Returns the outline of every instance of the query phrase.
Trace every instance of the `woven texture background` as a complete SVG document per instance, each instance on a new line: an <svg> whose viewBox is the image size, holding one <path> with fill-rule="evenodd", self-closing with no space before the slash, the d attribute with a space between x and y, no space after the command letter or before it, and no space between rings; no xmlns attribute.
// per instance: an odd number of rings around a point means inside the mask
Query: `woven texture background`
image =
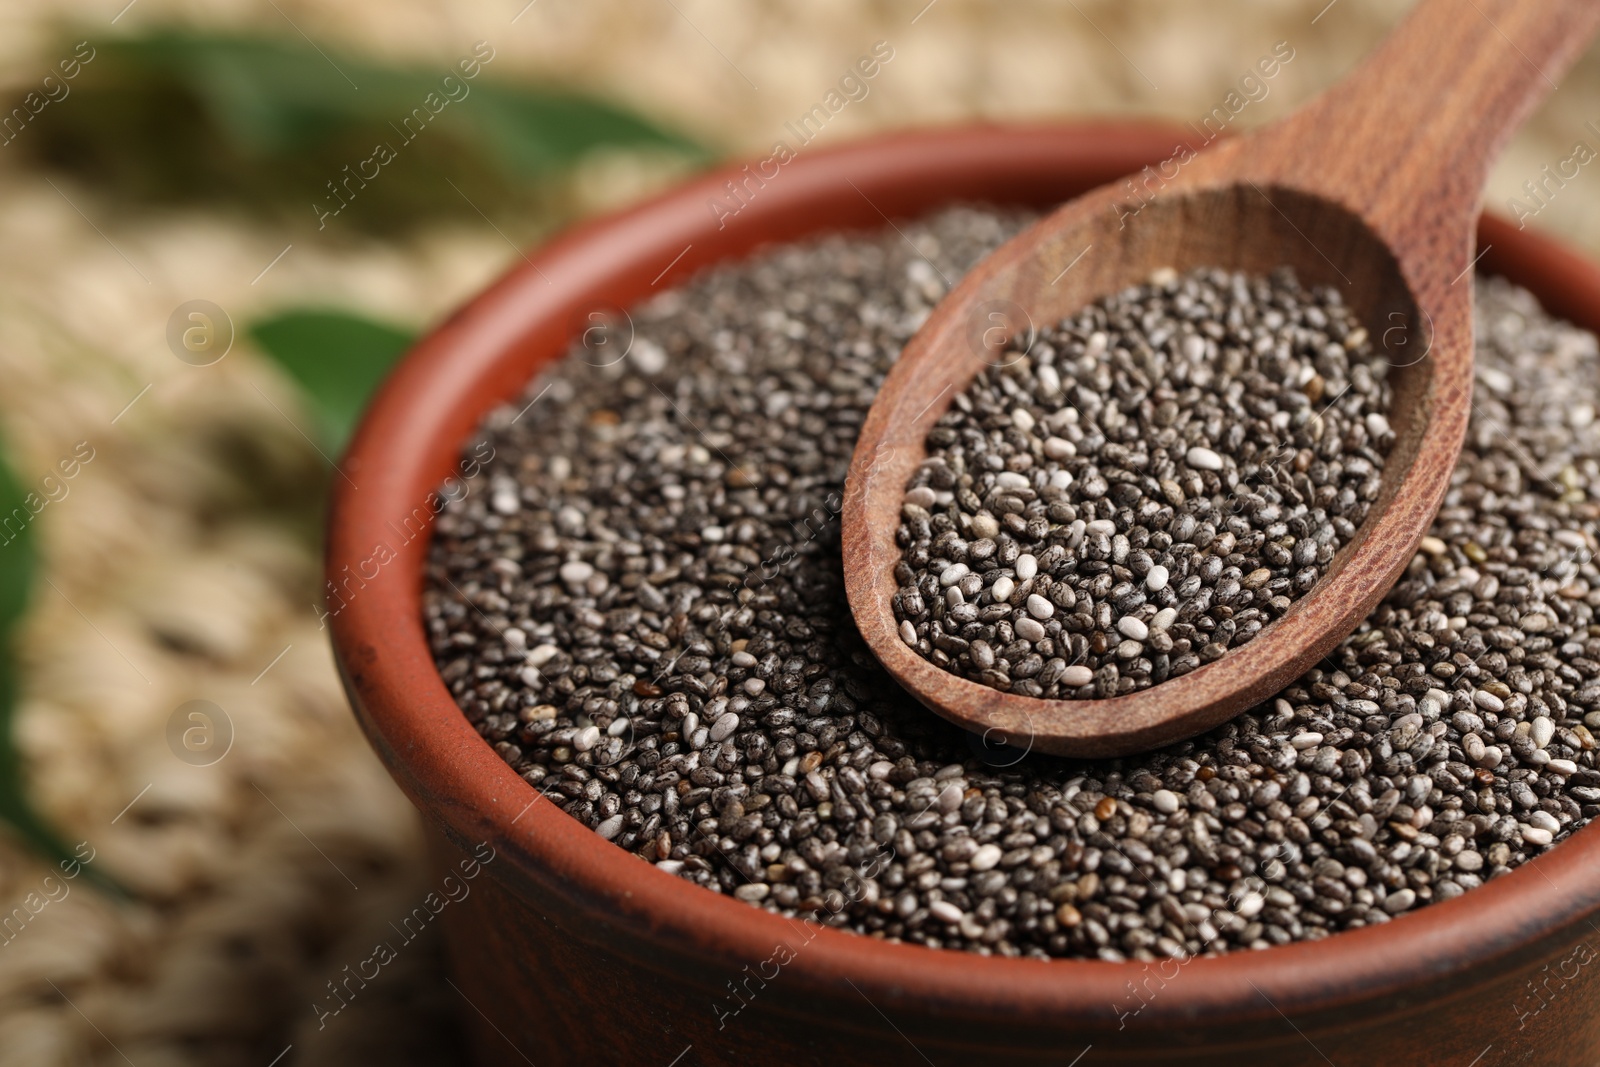
<svg viewBox="0 0 1600 1067"><path fill-rule="evenodd" d="M437 943L417 940L343 1011L320 1028L311 1004L431 889L416 816L369 752L347 711L313 607L320 581L313 543L252 503L260 478L316 485L324 462L301 429L309 420L293 387L243 341L218 365L201 370L174 360L163 339L171 310L196 296L216 301L238 322L282 306L321 302L424 327L511 265L517 254L491 224L442 223L393 241L287 232L207 210L120 211L113 191L11 165L0 147L0 419L19 478L33 482L85 440L96 458L37 522L44 567L19 651L25 665L19 731L31 796L70 841L88 841L99 865L134 891L132 902L114 903L80 879L0 949L0 1067L132 1063L142 1066L451 1062L458 996L445 981ZM173 23L312 39L354 54L447 65L479 39L498 50L494 75L536 78L602 93L736 153L761 154L880 39L895 51L867 95L830 122L821 144L892 128L969 120L1138 115L1197 120L1280 40L1296 55L1239 121L1248 126L1281 114L1348 70L1407 6L1370 0L1248 0L1227 4L1148 0L864 2L857 0L535 0L205 0L73 0L51 4L9 0L0 5L0 92L9 108L54 64L63 39L127 29ZM1544 165L1565 158L1600 112L1600 52L1589 55L1516 141L1496 172L1489 203L1498 208ZM674 180L672 169L629 156L593 158L569 179L576 213L609 210ZM174 708L199 697L224 707L236 730L232 750L212 767L189 767L173 757L165 733ZM1582 174L1534 223L1600 252L1600 179ZM40 887L50 868L0 837L0 903L7 909ZM565 219L518 219L515 233L544 231Z"/></svg>

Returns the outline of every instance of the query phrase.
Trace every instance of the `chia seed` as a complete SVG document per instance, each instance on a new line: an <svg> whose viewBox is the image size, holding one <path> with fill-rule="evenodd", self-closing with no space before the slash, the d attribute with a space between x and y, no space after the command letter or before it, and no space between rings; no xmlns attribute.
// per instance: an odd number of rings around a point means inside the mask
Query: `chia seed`
<svg viewBox="0 0 1600 1067"><path fill-rule="evenodd" d="M907 487L897 539L902 551L894 608L905 644L941 668L1002 691L1038 698L1107 698L1143 689L1191 671L1252 639L1312 588L1363 520L1380 487L1383 459L1392 443L1385 367L1335 289L1303 290L1287 270L1262 278L1202 268L1180 277L1171 272L1110 297L1002 354L961 392L927 437L928 456Z"/></svg>
<svg viewBox="0 0 1600 1067"><path fill-rule="evenodd" d="M1331 656L1272 700L1203 736L1139 757L1084 763L989 746L932 715L894 686L858 638L843 594L838 519L841 488L860 425L882 376L948 284L1027 220L961 209L883 233L823 238L715 269L633 311L635 346L621 363L569 358L486 418L475 441L496 447L478 490L456 497L437 520L425 587L426 622L439 671L471 724L528 782L613 846L731 899L875 937L989 954L1143 960L1273 946L1374 924L1470 890L1539 854L1600 812L1594 729L1600 728L1600 574L1592 560L1600 525L1600 365L1594 336L1549 319L1527 293L1497 280L1478 282L1478 393L1462 458L1433 531L1384 602ZM1154 559L1138 576L1146 599L1189 581L1189 571ZM1010 600L1056 565L1038 555L1028 579L1019 541ZM1016 620L1047 627L1068 609L1044 595L1053 612ZM1227 472L1242 454L1225 443L1215 451ZM1153 632L1161 612L1126 611ZM969 567L939 594L988 570ZM1371 429L1350 410L1345 432ZM1204 479L1210 457L1187 463Z"/></svg>

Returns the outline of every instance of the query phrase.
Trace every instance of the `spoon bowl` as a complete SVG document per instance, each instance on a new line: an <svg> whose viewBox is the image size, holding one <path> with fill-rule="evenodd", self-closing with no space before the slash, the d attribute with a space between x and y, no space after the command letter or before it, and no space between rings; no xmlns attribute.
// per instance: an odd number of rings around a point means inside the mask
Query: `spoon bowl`
<svg viewBox="0 0 1600 1067"><path fill-rule="evenodd" d="M1423 0L1391 38L1346 81L1279 125L1199 151L1181 144L1165 162L1067 204L989 256L942 299L886 379L863 427L847 484L843 513L843 555L848 598L862 636L889 673L930 709L991 741L1058 755L1108 757L1146 750L1208 730L1284 688L1354 631L1409 563L1444 498L1472 408L1472 233L1490 158L1600 23L1600 5L1569 0L1537 5L1507 0ZM977 374L1019 356L1040 325L1053 324L1164 269L1216 267L1259 274L1290 266L1304 285L1334 287L1368 332L1391 383L1389 421L1395 435L1369 515L1314 587L1248 643L1188 673L1135 692L1103 699L1042 699L1000 691L935 666L903 642L893 610L900 516L906 485L926 457L925 437Z"/></svg>
<svg viewBox="0 0 1600 1067"><path fill-rule="evenodd" d="M1352 631L1390 587L1436 513L1466 427L1471 382L1470 278L1419 310L1396 261L1372 230L1337 203L1295 190L1236 183L1191 188L1150 201L1121 229L1127 188L1111 185L1072 203L1049 221L1071 216L1075 226L1035 230L1000 250L943 301L889 376L861 437L872 466L853 470L846 497L844 555L850 600L863 636L896 680L946 717L997 742L1063 755L1114 757L1202 732L1287 686ZM925 437L975 375L1013 359L1041 323L1060 321L1100 297L1143 282L1160 269L1184 271L1205 265L1260 274L1290 266L1304 285L1335 286L1369 333L1388 371L1394 439L1371 515L1333 560L1315 589L1252 640L1210 663L1146 689L1107 699L1048 700L1005 693L935 666L902 641L891 606L900 551L894 537L905 487L926 456ZM866 515L889 515L887 521L853 522Z"/></svg>

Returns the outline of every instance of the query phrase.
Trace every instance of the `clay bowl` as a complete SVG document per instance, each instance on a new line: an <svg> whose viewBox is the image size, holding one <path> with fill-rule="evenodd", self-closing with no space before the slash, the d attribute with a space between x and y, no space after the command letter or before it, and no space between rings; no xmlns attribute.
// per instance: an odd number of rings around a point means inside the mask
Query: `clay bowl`
<svg viewBox="0 0 1600 1067"><path fill-rule="evenodd" d="M1268 951L1154 964L999 959L892 944L784 919L662 873L601 839L541 798L470 727L432 666L419 604L431 491L458 471L459 449L485 411L517 394L536 368L560 356L592 310L628 305L706 265L774 241L919 214L958 200L1045 207L1172 154L1182 134L1166 127L1124 124L970 128L910 133L798 156L721 227L709 204L739 172L734 167L694 181L644 206L582 226L554 241L436 329L403 361L374 401L335 479L326 571L343 604L330 620L334 650L361 725L391 773L435 830L438 862L452 866L482 842L495 851L464 900L442 911L457 985L479 1063L798 1064L848 1063L1231 1064L1590 1064L1600 1048L1600 932L1600 827L1590 827L1509 876L1386 925ZM1600 270L1548 240L1486 217L1484 266L1532 288L1552 311L1600 331Z"/></svg>

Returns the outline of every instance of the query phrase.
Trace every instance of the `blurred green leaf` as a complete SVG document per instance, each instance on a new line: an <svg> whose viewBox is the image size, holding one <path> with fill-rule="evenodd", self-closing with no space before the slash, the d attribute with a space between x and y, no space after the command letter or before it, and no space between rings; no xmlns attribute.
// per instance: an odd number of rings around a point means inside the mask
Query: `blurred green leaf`
<svg viewBox="0 0 1600 1067"><path fill-rule="evenodd" d="M4 460L0 457L0 820L43 856L53 861L72 860L73 853L54 831L33 809L24 792L21 757L14 743L17 682L13 649L15 628L25 612L36 567L36 554L33 542L32 513L26 504L27 493L17 480ZM115 889L110 880L91 866L84 869L100 884Z"/></svg>
<svg viewBox="0 0 1600 1067"><path fill-rule="evenodd" d="M180 81L240 146L264 155L292 153L306 149L350 126L399 124L432 93L444 103L440 118L456 109L460 124L475 130L483 147L525 176L527 168L568 165L589 150L602 145L645 144L703 156L707 151L693 140L598 99L579 94L493 80L494 57L484 64L463 51L480 72L470 79L453 64L404 68L377 65L296 41L164 31L143 38L113 39L98 45L116 67ZM458 88L447 91L441 86L448 75ZM484 106L468 106L477 97Z"/></svg>
<svg viewBox="0 0 1600 1067"><path fill-rule="evenodd" d="M676 167L710 160L712 152L691 137L590 94L509 80L518 71L504 52L485 62L466 44L452 60L398 67L351 56L298 38L269 39L160 29L142 36L93 40L94 56L71 85L72 103L52 111L51 121L30 126L15 144L50 165L74 171L119 196L191 205L206 199L226 201L253 211L284 214L297 226L316 220L312 204L338 205L332 186L356 190L339 223L386 232L440 214L476 218L472 203L524 206L542 196L560 196L555 177L598 148L618 148L664 158ZM374 179L372 160L381 145L393 154ZM479 64L469 79L457 64Z"/></svg>
<svg viewBox="0 0 1600 1067"><path fill-rule="evenodd" d="M581 95L532 90L500 83L485 82L473 90L474 95L463 101L463 118L476 130L480 141L510 175L536 173L570 165L594 148L610 145L658 147L678 151L697 161L708 161L712 155L705 147L619 108Z"/></svg>
<svg viewBox="0 0 1600 1067"><path fill-rule="evenodd" d="M26 492L18 482L4 459L0 458L0 585L0 637L7 636L25 611L36 563L31 524L31 513L26 506Z"/></svg>
<svg viewBox="0 0 1600 1067"><path fill-rule="evenodd" d="M395 361L411 344L415 335L403 329L340 311L297 308L251 324L247 332L257 345L296 380L310 395L320 415L326 439L335 451L341 450L373 391Z"/></svg>
<svg viewBox="0 0 1600 1067"><path fill-rule="evenodd" d="M293 152L332 134L341 124L384 103L397 78L360 71L370 84L364 96L312 47L264 39L213 37L176 32L159 32L148 37L106 40L94 45L108 62L100 71L114 77L172 81L182 86L238 145L258 155Z"/></svg>

